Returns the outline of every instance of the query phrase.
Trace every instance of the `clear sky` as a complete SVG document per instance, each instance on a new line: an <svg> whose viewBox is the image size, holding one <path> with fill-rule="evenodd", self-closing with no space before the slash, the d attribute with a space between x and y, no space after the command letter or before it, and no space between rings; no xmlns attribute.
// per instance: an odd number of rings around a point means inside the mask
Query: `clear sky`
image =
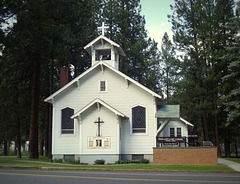
<svg viewBox="0 0 240 184"><path fill-rule="evenodd" d="M139 0L142 5L142 9L141 13L145 18L146 23L145 28L146 28L148 32L148 36L152 38L157 42L158 42L158 48L160 49L162 38L165 32L167 32L170 38L172 38L172 33L171 28L172 26L167 17L168 14L172 15L172 11L170 8L170 4L174 5L174 0Z"/></svg>

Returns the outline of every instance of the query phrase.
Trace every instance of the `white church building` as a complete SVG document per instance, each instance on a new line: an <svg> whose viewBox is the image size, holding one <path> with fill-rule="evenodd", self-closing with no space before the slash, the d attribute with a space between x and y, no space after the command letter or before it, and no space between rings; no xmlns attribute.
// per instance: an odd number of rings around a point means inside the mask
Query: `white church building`
<svg viewBox="0 0 240 184"><path fill-rule="evenodd" d="M153 147L180 146L187 146L188 126L194 126L180 117L180 109L179 105L165 105L161 96L142 85L126 75L119 71L119 56L124 57L124 52L118 44L104 36L104 28L106 28L103 23L102 30L102 34L84 47L91 56L91 60L92 64L90 68L65 85L44 101L53 104L52 127L52 149L53 159L58 158L69 158L80 159L80 162L92 164L98 159L103 159L108 163L113 163L118 160L138 160L144 158L153 161Z"/></svg>

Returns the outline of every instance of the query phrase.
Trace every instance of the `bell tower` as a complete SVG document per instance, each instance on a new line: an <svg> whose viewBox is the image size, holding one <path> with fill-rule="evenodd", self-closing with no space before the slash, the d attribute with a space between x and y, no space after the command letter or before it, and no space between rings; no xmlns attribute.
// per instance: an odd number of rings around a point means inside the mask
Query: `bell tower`
<svg viewBox="0 0 240 184"><path fill-rule="evenodd" d="M116 69L119 69L119 57L121 56L125 56L125 54L120 46L121 45L119 45L108 38L103 34L105 34L105 30L108 28L110 28L103 23L105 22L103 22L101 27L98 27L98 29L101 29L101 35L96 38L91 42L84 47L84 48L92 57L92 66L93 66L99 62L103 62L111 66Z"/></svg>

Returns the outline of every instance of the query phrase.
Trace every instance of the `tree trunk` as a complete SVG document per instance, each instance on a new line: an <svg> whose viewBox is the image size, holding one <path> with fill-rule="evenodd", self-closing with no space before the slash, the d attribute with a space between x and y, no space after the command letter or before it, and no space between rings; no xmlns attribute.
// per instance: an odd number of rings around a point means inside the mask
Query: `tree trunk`
<svg viewBox="0 0 240 184"><path fill-rule="evenodd" d="M4 144L4 148L3 155L6 156L8 155L8 143L5 139Z"/></svg>
<svg viewBox="0 0 240 184"><path fill-rule="evenodd" d="M48 132L49 136L48 151L48 157L51 158L52 158L52 106L53 105L49 104L49 122L48 120L49 124L48 127L49 125Z"/></svg>
<svg viewBox="0 0 240 184"><path fill-rule="evenodd" d="M18 142L14 141L14 152L13 153L15 157L17 154L17 143Z"/></svg>
<svg viewBox="0 0 240 184"><path fill-rule="evenodd" d="M238 158L238 150L237 141L235 139L235 146L236 158Z"/></svg>
<svg viewBox="0 0 240 184"><path fill-rule="evenodd" d="M225 155L225 157L230 157L230 139L229 135L230 137L229 132L229 130L226 126L226 133L224 141Z"/></svg>
<svg viewBox="0 0 240 184"><path fill-rule="evenodd" d="M224 141L225 153L225 157L230 157L230 143L228 139L226 138Z"/></svg>
<svg viewBox="0 0 240 184"><path fill-rule="evenodd" d="M38 127L39 109L39 105L40 87L40 70L41 72L40 65L40 57L37 57L35 61L33 77L32 95L31 110L31 116L29 142L29 150L28 157L31 159L38 159Z"/></svg>
<svg viewBox="0 0 240 184"><path fill-rule="evenodd" d="M16 103L15 101L16 105L15 103L16 107L16 120L17 136L16 144L17 146L17 156L18 158L22 158L21 149L21 126L18 112L19 104L19 95L18 90L19 86L17 84L16 95Z"/></svg>
<svg viewBox="0 0 240 184"><path fill-rule="evenodd" d="M43 156L44 152L43 154L44 150L43 152L44 148L43 150L44 144L44 140L42 138L39 142L39 155L42 156Z"/></svg>
<svg viewBox="0 0 240 184"><path fill-rule="evenodd" d="M48 155L47 153L48 158L52 158L52 110L53 106L50 104L48 104L48 120L47 118L48 123L47 128L48 126L47 130L49 131L47 131L48 137ZM54 61L52 58L51 63L50 73L49 82L49 94L52 94L54 90L53 88L54 72Z"/></svg>
<svg viewBox="0 0 240 184"><path fill-rule="evenodd" d="M22 158L21 149L21 140L20 125L20 121L18 117L17 118L17 156L18 158Z"/></svg>
<svg viewBox="0 0 240 184"><path fill-rule="evenodd" d="M48 156L49 154L49 104L46 104L47 106L46 110L47 109L46 115L47 113L47 117L45 121L46 121L45 127L46 127L45 142L45 149L44 156Z"/></svg>
<svg viewBox="0 0 240 184"><path fill-rule="evenodd" d="M215 114L215 126L216 140L217 152L217 156L220 157L221 157L221 152L219 138L219 132L218 121L217 114ZM216 106L215 109L216 111Z"/></svg>
<svg viewBox="0 0 240 184"><path fill-rule="evenodd" d="M203 113L203 125L204 139L205 141L209 141L210 139L209 140L208 128L207 121L206 110L204 110Z"/></svg>

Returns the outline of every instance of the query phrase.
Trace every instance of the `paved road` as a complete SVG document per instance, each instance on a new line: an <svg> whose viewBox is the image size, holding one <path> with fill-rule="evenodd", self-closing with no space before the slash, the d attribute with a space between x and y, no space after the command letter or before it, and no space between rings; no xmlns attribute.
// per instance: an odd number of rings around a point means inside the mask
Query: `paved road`
<svg viewBox="0 0 240 184"><path fill-rule="evenodd" d="M228 184L240 184L240 174L238 173L224 174L226 173L182 173L176 172L142 173L130 172L126 173L120 172L116 173L110 172L88 172L56 171L37 171L15 170L0 170L0 184L16 184L14 183L22 184L29 184L27 183L40 184L77 184L121 184L125 183L130 184L144 184L148 183L165 184L184 184L188 183L197 184L207 183Z"/></svg>

